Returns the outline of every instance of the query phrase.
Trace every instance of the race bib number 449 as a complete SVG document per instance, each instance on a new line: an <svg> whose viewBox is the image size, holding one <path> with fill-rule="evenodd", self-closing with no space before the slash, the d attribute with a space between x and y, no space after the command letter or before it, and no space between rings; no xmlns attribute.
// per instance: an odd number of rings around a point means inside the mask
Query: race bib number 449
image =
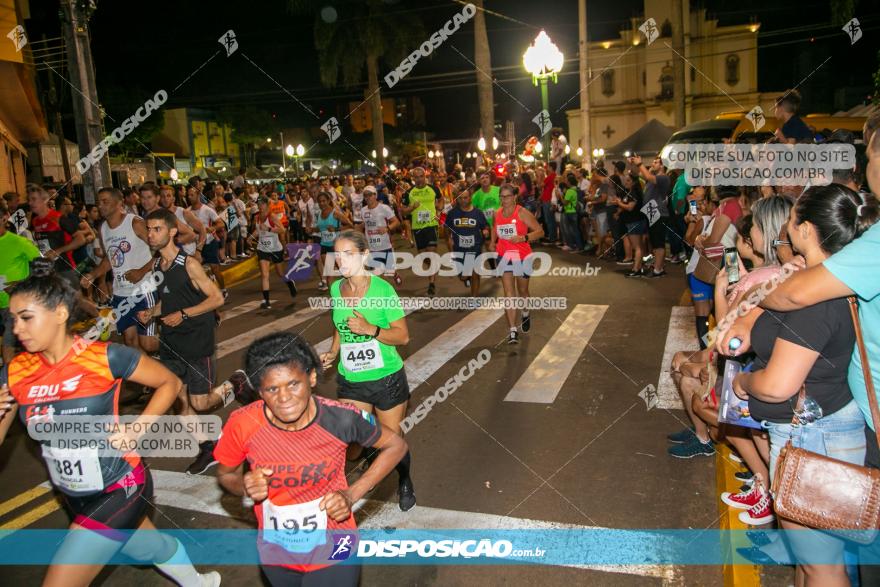
<svg viewBox="0 0 880 587"><path fill-rule="evenodd" d="M378 341L374 339L366 342L356 343L346 343L341 345L341 356L343 364L348 371L353 373L370 370L379 369L384 367L384 363Z"/></svg>

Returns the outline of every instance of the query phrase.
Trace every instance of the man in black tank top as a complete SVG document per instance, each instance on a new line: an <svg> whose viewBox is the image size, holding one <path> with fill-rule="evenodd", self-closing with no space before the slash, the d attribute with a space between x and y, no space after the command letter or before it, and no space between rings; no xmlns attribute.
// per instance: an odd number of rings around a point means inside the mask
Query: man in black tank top
<svg viewBox="0 0 880 587"><path fill-rule="evenodd" d="M154 270L163 276L157 288L157 302L154 307L141 313L140 317L145 323L156 318L160 325L160 361L183 381L180 415L191 415L229 405L234 398L233 385L228 381L215 388L215 328L214 311L225 302L220 289L206 274L200 263L183 252L175 243L177 216L164 208L150 212L146 219L148 243L153 251L159 253ZM200 442L200 454L186 471L191 474L200 474L216 463L213 458L214 442Z"/></svg>

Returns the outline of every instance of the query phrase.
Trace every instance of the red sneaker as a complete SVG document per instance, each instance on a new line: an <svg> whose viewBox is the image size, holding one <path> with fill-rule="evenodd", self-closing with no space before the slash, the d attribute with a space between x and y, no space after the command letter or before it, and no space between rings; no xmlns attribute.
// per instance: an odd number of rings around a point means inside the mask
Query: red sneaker
<svg viewBox="0 0 880 587"><path fill-rule="evenodd" d="M762 496L758 503L747 511L739 512L739 518L743 523L754 526L767 524L771 522L775 519L772 508L772 503L770 494L762 489Z"/></svg>
<svg viewBox="0 0 880 587"><path fill-rule="evenodd" d="M732 507L740 509L748 510L755 506L762 498L764 491L759 481L756 479L751 488L747 491L734 494L727 492L722 493L720 497L724 503Z"/></svg>

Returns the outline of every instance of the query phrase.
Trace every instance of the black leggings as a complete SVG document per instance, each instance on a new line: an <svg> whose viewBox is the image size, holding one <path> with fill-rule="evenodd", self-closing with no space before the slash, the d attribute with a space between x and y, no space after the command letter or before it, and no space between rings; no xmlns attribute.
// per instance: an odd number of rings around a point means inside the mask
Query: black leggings
<svg viewBox="0 0 880 587"><path fill-rule="evenodd" d="M361 566L352 564L338 564L307 573L300 572L281 566L275 566L261 565L261 570L270 584L275 587L357 587L360 575Z"/></svg>

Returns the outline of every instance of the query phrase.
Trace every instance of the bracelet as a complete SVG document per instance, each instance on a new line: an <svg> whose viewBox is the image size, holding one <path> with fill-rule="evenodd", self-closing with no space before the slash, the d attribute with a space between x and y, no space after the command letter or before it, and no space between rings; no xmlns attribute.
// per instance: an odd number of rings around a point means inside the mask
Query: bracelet
<svg viewBox="0 0 880 587"><path fill-rule="evenodd" d="M377 325L375 334L373 336L374 339L379 337L378 336L380 335L381 331L381 327Z"/></svg>

